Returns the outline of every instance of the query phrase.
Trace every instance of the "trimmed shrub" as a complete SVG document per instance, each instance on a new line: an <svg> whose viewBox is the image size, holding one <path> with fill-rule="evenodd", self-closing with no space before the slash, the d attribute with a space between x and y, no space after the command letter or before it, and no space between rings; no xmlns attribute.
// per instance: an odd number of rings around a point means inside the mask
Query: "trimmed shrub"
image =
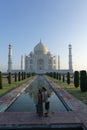
<svg viewBox="0 0 87 130"><path fill-rule="evenodd" d="M74 73L74 85L76 88L79 87L79 73L80 72L76 71Z"/></svg>
<svg viewBox="0 0 87 130"><path fill-rule="evenodd" d="M2 85L2 72L0 70L0 88L1 90L3 86Z"/></svg>

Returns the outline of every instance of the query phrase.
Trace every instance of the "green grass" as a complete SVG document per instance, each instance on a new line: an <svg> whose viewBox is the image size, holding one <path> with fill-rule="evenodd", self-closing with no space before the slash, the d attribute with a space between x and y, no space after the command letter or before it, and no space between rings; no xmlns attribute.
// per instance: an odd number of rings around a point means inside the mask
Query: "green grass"
<svg viewBox="0 0 87 130"><path fill-rule="evenodd" d="M13 82L10 84L6 83L8 84L4 84L3 82L3 87L4 88L0 89L0 97L4 95L8 92L16 88L17 87L18 87L22 84L26 82L26 81L30 79L24 79L26 80L16 81L18 82Z"/></svg>
<svg viewBox="0 0 87 130"><path fill-rule="evenodd" d="M75 97L80 100L87 105L87 92L81 92L80 87L76 88L73 83L69 83L71 84L69 85L65 82L60 81L49 77L51 80L52 80L58 85L62 88L64 89L69 93Z"/></svg>

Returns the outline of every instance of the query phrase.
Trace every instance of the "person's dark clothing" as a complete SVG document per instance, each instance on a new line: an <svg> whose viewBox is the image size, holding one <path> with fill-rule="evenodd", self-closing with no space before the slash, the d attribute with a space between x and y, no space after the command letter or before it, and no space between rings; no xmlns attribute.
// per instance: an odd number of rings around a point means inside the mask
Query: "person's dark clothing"
<svg viewBox="0 0 87 130"><path fill-rule="evenodd" d="M41 116L43 115L43 103L42 98L42 94L39 90L38 97L37 111L38 115Z"/></svg>

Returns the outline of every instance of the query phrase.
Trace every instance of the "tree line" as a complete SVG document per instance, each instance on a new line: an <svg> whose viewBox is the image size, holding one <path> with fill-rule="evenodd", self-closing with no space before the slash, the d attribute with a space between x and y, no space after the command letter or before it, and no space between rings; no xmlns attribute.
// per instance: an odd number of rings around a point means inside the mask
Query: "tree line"
<svg viewBox="0 0 87 130"><path fill-rule="evenodd" d="M79 87L81 88L79 89L83 92L86 92L87 90L87 72L84 70L80 70L82 71L74 71L73 75L72 73L71 75L70 72L68 72L65 74L61 74L57 72L54 72L46 73L47 75L56 79L60 81L66 82L64 81L66 81L68 85L72 82L73 82L73 83L76 88Z"/></svg>
<svg viewBox="0 0 87 130"><path fill-rule="evenodd" d="M20 81L30 77L30 76L34 76L36 74L34 73L30 73L22 72L16 73L16 71L13 75L10 71L7 75L7 80L9 85L10 84L12 83L12 78L14 78L14 82ZM3 87L2 79L3 77L1 70L0 73L0 89L4 88Z"/></svg>
<svg viewBox="0 0 87 130"><path fill-rule="evenodd" d="M73 75L72 73L71 75L70 72L68 72L65 74L61 74L57 72L52 72L48 73L48 72L45 74L56 79L60 81L66 82L64 81L66 81L68 85L72 82L75 84L73 85L77 88L78 87L80 87L80 90L83 92L87 91L87 72L84 70L80 70L82 71L74 71ZM12 82L12 77L14 77L14 80L15 82L23 80L30 77L30 76L34 76L36 74L34 73L30 73L22 72L16 73L16 72L13 74L12 74L9 72L7 76L8 84L11 84ZM4 88L3 87L2 78L2 73L0 70L0 89ZM73 81L72 80L73 78Z"/></svg>

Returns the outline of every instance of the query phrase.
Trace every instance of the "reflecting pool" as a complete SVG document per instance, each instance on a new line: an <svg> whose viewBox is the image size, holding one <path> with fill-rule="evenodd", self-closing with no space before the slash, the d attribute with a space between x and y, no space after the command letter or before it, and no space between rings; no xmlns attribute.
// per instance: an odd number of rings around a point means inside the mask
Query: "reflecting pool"
<svg viewBox="0 0 87 130"><path fill-rule="evenodd" d="M51 112L60 111L67 111L63 104L53 90L49 84L45 79L44 77L40 75L41 76L37 76L37 77L27 89L14 101L14 103L5 111L10 112L36 112L36 108L37 100L38 92L39 88L42 88L44 86L47 90L50 95L49 99L50 103L50 110ZM44 104L43 107L44 109Z"/></svg>

